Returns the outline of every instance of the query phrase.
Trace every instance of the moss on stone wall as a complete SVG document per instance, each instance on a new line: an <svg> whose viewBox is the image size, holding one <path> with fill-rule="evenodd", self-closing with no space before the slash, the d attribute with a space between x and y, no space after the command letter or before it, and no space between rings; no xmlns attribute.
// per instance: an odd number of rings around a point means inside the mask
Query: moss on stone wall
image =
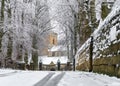
<svg viewBox="0 0 120 86"><path fill-rule="evenodd" d="M80 65L79 65L75 68L78 70L84 71L88 71L89 67L89 63L90 62L86 61Z"/></svg>
<svg viewBox="0 0 120 86"><path fill-rule="evenodd" d="M94 60L93 69L94 72L100 73L107 74L111 76L115 76L120 77L120 55L115 56L109 57L99 58Z"/></svg>
<svg viewBox="0 0 120 86"><path fill-rule="evenodd" d="M116 55L118 56L106 57L102 58L104 57L100 58L98 58L94 60L93 65L93 72L102 73L103 74L107 74L111 76L115 76L120 77L120 55ZM80 65L76 67L77 70L86 71L89 69L89 61L86 61Z"/></svg>

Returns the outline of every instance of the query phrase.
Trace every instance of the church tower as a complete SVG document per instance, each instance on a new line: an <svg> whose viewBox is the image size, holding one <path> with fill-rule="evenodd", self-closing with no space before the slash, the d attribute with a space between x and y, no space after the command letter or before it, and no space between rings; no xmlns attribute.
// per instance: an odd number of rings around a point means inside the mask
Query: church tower
<svg viewBox="0 0 120 86"><path fill-rule="evenodd" d="M50 48L57 45L58 44L57 37L57 33L53 32L52 31L49 35L49 48Z"/></svg>

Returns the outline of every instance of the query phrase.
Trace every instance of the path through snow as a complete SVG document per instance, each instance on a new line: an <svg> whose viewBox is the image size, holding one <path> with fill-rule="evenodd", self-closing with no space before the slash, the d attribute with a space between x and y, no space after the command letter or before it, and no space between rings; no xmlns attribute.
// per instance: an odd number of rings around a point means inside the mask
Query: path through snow
<svg viewBox="0 0 120 86"><path fill-rule="evenodd" d="M54 73L50 73L40 81L36 84L33 86L57 86L57 85L62 78L64 76L65 72L63 72L55 74L55 71Z"/></svg>
<svg viewBox="0 0 120 86"><path fill-rule="evenodd" d="M14 70L9 72L9 70L5 71L7 70L1 70L0 68L0 86L120 86L120 78L112 77L108 77L110 76L95 73L83 72L77 71L79 72L68 71L62 72L64 71L18 71Z"/></svg>
<svg viewBox="0 0 120 86"><path fill-rule="evenodd" d="M45 76L47 77L45 77L33 86L44 86L46 83L55 73L50 73Z"/></svg>

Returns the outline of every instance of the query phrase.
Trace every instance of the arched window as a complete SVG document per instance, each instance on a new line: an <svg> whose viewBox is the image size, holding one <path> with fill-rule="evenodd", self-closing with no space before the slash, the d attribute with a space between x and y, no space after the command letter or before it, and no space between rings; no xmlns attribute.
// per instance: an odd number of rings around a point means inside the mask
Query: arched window
<svg viewBox="0 0 120 86"><path fill-rule="evenodd" d="M53 39L53 44L55 44L55 39Z"/></svg>

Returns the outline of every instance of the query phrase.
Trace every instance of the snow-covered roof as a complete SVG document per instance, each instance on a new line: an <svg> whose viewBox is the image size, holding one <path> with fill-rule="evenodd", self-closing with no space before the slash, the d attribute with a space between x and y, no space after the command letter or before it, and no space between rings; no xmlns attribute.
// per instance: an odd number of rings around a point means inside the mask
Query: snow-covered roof
<svg viewBox="0 0 120 86"><path fill-rule="evenodd" d="M59 45L58 46L54 46L50 49L47 51L53 51L51 52L56 51L66 51L67 50L65 46Z"/></svg>
<svg viewBox="0 0 120 86"><path fill-rule="evenodd" d="M59 60L61 64L66 64L68 60L68 57L67 56L57 57L53 57L43 56L39 56L38 60L39 58L39 63L40 61L41 60L44 65L48 65L52 62L55 64L57 64L58 60Z"/></svg>

